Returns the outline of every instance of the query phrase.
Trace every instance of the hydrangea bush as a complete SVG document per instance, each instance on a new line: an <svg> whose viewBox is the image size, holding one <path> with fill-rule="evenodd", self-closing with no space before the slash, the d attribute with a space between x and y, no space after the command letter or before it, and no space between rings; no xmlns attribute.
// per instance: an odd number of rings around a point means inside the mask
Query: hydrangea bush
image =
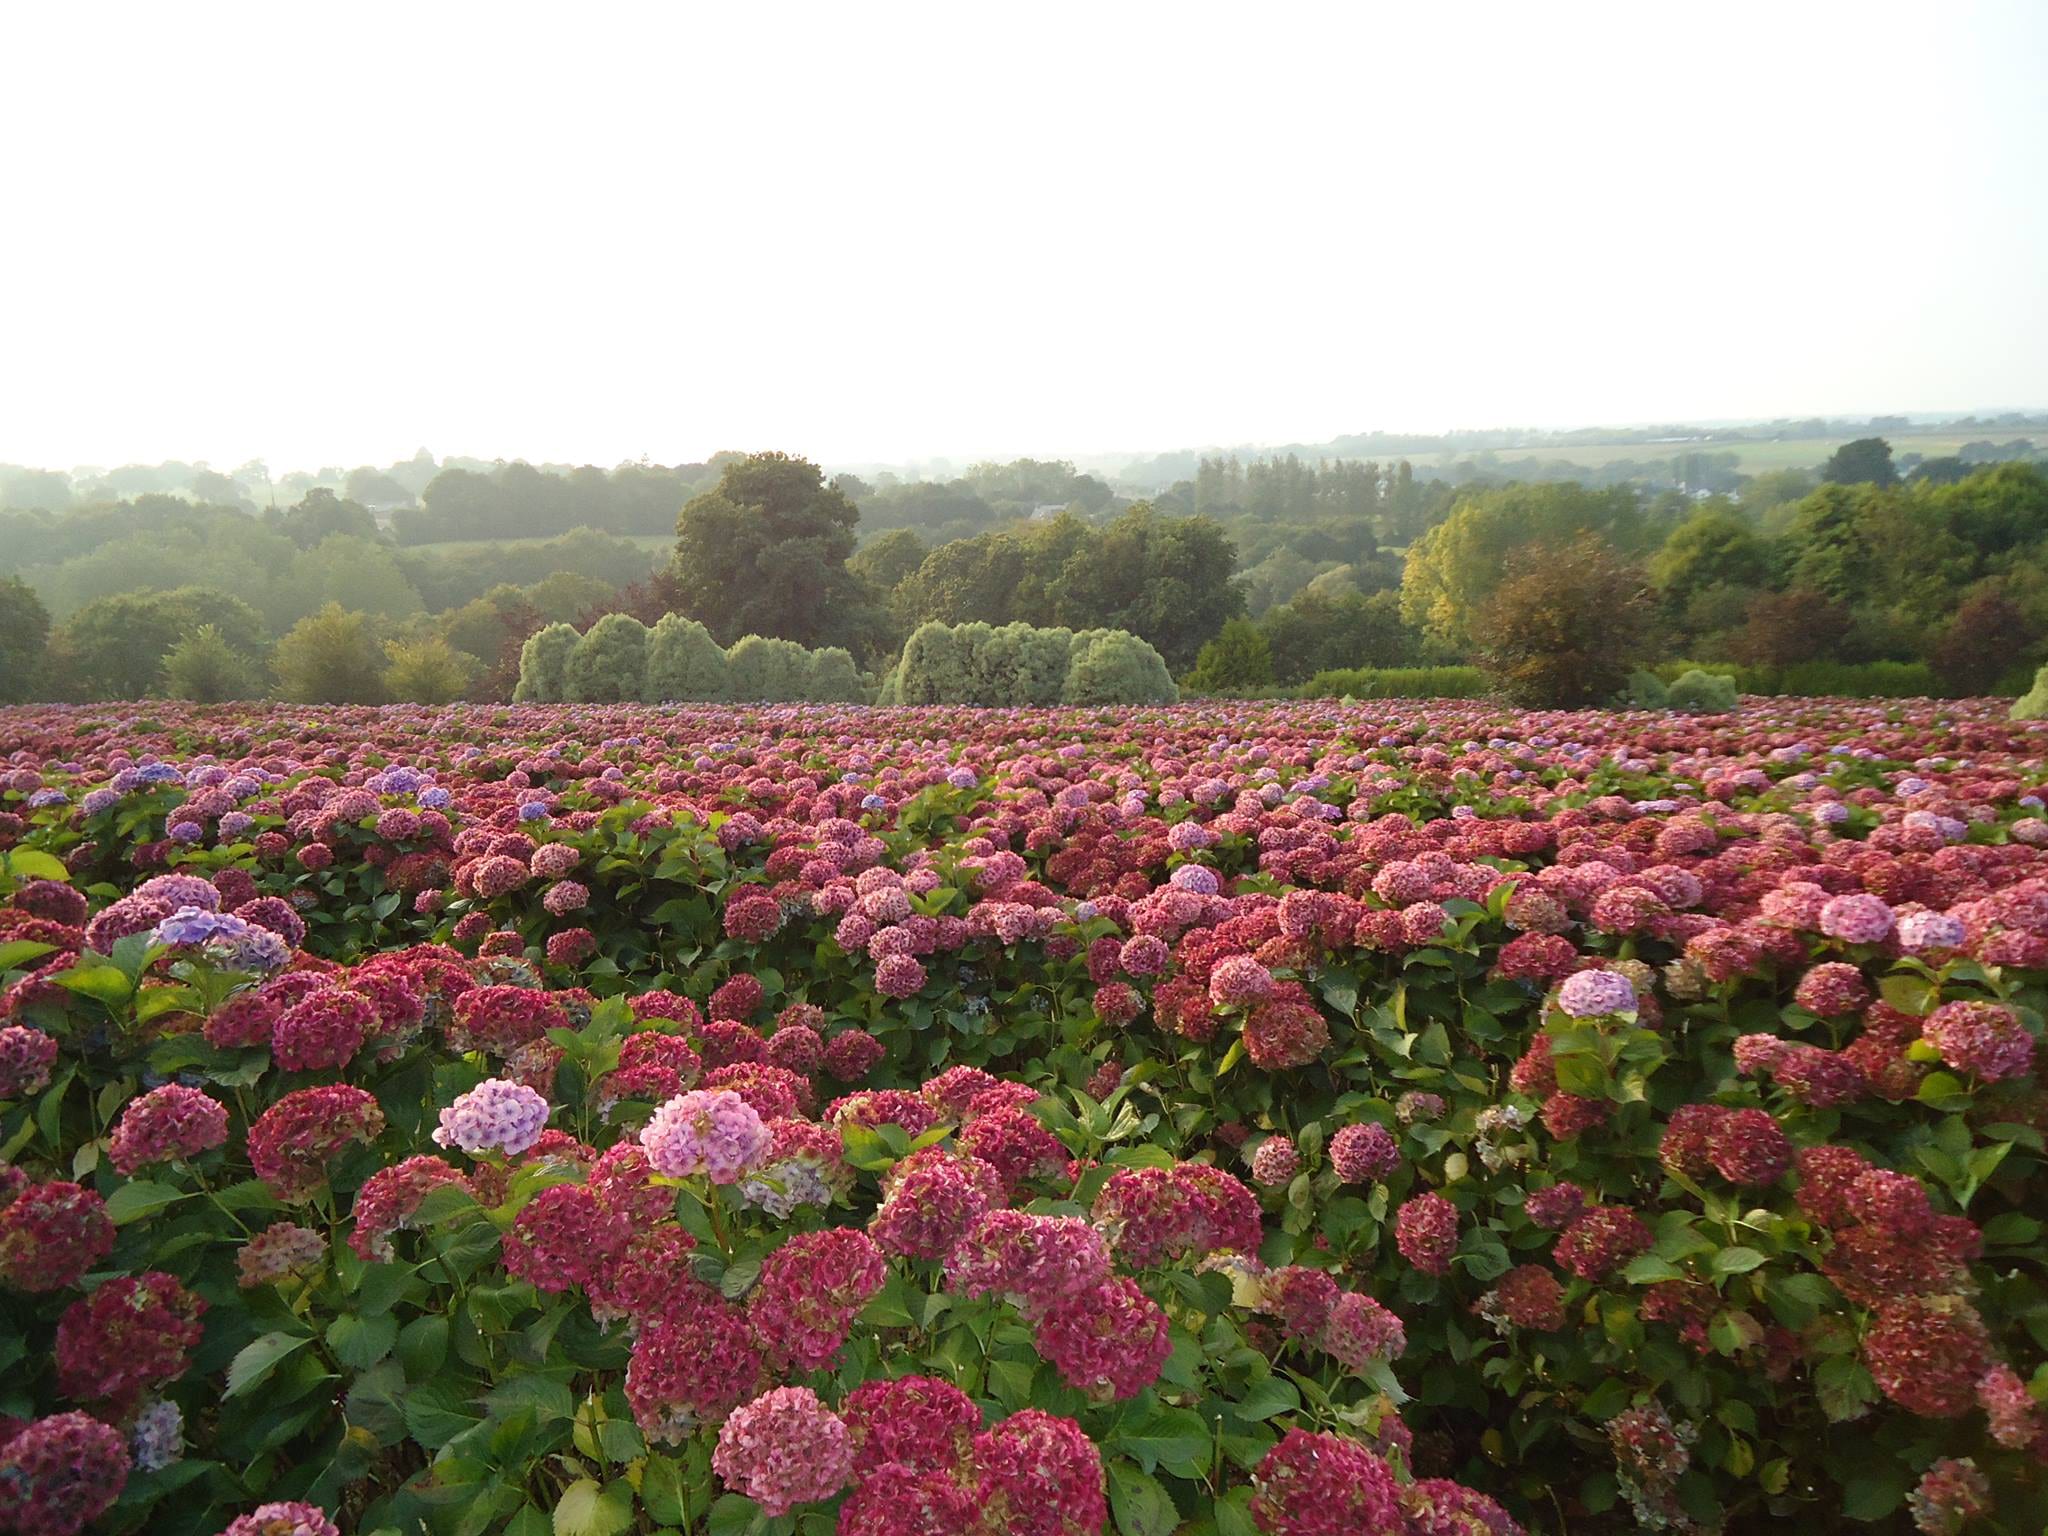
<svg viewBox="0 0 2048 1536"><path fill-rule="evenodd" d="M621 1536L622 1532L1197 1536L1767 1530L2036 1531L2048 1510L2048 1281L2038 1064L2048 963L2048 733L1979 705L1776 700L1729 715L1529 714L1468 702L1015 711L603 706L360 710L45 708L0 714L0 1531Z"/></svg>

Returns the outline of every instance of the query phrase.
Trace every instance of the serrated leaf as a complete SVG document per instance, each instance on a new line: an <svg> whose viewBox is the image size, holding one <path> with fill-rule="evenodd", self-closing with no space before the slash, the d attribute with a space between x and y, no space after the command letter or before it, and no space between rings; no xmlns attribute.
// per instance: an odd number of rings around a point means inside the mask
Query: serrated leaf
<svg viewBox="0 0 2048 1536"><path fill-rule="evenodd" d="M396 1321L388 1315L363 1316L349 1314L336 1318L326 1331L327 1342L335 1357L341 1364L355 1370L366 1370L388 1354L396 1342L399 1330Z"/></svg>
<svg viewBox="0 0 2048 1536"><path fill-rule="evenodd" d="M1732 1246L1717 1251L1711 1261L1711 1270L1718 1277L1746 1273L1759 1267L1767 1261L1767 1256L1758 1250L1743 1246Z"/></svg>
<svg viewBox="0 0 2048 1536"><path fill-rule="evenodd" d="M187 1198L186 1192L164 1184L145 1181L132 1181L119 1187L106 1199L106 1213L117 1227L125 1225Z"/></svg>
<svg viewBox="0 0 2048 1536"><path fill-rule="evenodd" d="M1121 1536L1169 1536L1180 1524L1179 1514L1170 1497L1156 1479L1122 1461L1112 1461L1108 1467L1108 1488L1112 1513Z"/></svg>
<svg viewBox="0 0 2048 1536"><path fill-rule="evenodd" d="M260 1337L239 1351L230 1364L224 1398L232 1399L253 1389L269 1377L284 1360L312 1342L308 1335L271 1332Z"/></svg>
<svg viewBox="0 0 2048 1536"><path fill-rule="evenodd" d="M633 1502L630 1488L622 1480L604 1486L590 1478L581 1478L570 1484L564 1491L553 1512L553 1536L619 1536L633 1524Z"/></svg>

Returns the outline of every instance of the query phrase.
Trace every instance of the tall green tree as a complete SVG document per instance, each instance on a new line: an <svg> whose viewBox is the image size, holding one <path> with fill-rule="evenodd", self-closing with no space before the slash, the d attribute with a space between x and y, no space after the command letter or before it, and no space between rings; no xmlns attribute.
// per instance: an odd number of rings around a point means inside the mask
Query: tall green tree
<svg viewBox="0 0 2048 1536"><path fill-rule="evenodd" d="M35 591L24 580L12 576L0 581L0 702L19 702L35 697L41 683L42 669L51 627L49 615Z"/></svg>
<svg viewBox="0 0 2048 1536"><path fill-rule="evenodd" d="M1541 546L1524 570L1498 586L1473 624L1483 663L1502 691L1518 703L1544 708L1574 708L1602 704L1617 695L1645 652L1653 614L1648 586L1640 568L1625 559L1595 533L1583 533L1565 545Z"/></svg>
<svg viewBox="0 0 2048 1536"><path fill-rule="evenodd" d="M859 509L843 492L827 484L815 463L780 453L760 453L727 463L716 488L689 500L678 519L676 548L670 569L682 612L704 624L721 643L729 646L746 634L788 639L808 647L837 644L866 649L874 641L879 618L863 585L846 564L854 551Z"/></svg>
<svg viewBox="0 0 2048 1536"><path fill-rule="evenodd" d="M1827 483L1847 485L1864 483L1887 487L1896 484L1898 479L1889 442L1879 436L1848 441L1835 450L1821 467L1820 478Z"/></svg>
<svg viewBox="0 0 2048 1536"><path fill-rule="evenodd" d="M369 704L385 700L384 676L388 662L369 615L344 610L338 603L330 603L295 624L278 642L272 664L283 697L301 703Z"/></svg>
<svg viewBox="0 0 2048 1536"><path fill-rule="evenodd" d="M225 593L187 586L166 592L138 591L101 598L80 608L61 628L60 638L67 693L90 699L125 699L146 697L160 686L165 657L173 647L205 625L213 624L229 648L247 657L263 650L266 631L260 616L247 604Z"/></svg>
<svg viewBox="0 0 2048 1536"><path fill-rule="evenodd" d="M164 657L164 692L168 697L202 703L214 703L254 697L258 693L253 666L228 643L216 625L205 624L173 646Z"/></svg>
<svg viewBox="0 0 2048 1536"><path fill-rule="evenodd" d="M1259 625L1240 617L1227 622L1217 636L1202 647L1195 667L1186 679L1188 687L1199 694L1263 687L1274 681L1271 648Z"/></svg>

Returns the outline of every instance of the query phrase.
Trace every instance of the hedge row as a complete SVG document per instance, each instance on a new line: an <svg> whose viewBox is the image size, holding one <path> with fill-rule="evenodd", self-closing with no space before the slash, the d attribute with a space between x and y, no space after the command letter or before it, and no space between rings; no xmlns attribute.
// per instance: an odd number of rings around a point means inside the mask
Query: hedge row
<svg viewBox="0 0 2048 1536"><path fill-rule="evenodd" d="M921 625L908 639L900 663L882 683L881 703L910 705L965 704L1014 707L1070 705L1173 703L1179 693L1158 650L1125 630L1074 631L1015 623L998 627L982 622L954 625L933 621Z"/></svg>
<svg viewBox="0 0 2048 1536"><path fill-rule="evenodd" d="M849 652L836 646L812 650L788 640L749 635L724 650L700 622L669 613L650 628L629 614L613 613L601 618L580 636L571 625L556 623L534 634L522 649L516 702L865 702L870 694Z"/></svg>
<svg viewBox="0 0 2048 1536"><path fill-rule="evenodd" d="M1348 697L1363 699L1414 698L1443 698L1466 699L1486 697L1492 690L1492 683L1480 668L1468 666L1330 669L1313 675L1298 691L1299 698Z"/></svg>

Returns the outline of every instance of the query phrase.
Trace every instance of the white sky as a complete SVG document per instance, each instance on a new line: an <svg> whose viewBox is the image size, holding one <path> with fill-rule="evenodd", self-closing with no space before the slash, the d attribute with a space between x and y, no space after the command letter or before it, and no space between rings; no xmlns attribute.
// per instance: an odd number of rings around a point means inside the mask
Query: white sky
<svg viewBox="0 0 2048 1536"><path fill-rule="evenodd" d="M1786 4L964 4L176 3L145 4L9 4L0 26L0 460L47 465L263 456L275 471L437 452L607 463L774 446L840 462L1312 440L1348 431L2048 405L2048 3Z"/></svg>

